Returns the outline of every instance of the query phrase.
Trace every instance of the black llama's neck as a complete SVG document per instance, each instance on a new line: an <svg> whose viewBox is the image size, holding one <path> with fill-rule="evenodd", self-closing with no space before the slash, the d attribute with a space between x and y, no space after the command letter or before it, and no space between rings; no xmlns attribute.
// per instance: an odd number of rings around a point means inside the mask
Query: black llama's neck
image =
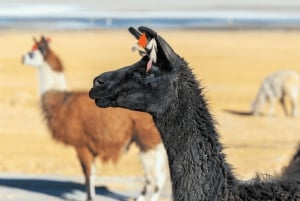
<svg viewBox="0 0 300 201"><path fill-rule="evenodd" d="M198 84L189 68L183 67L178 76L180 80L178 84L178 100L162 115L153 115L156 125L161 132L162 138L168 154L173 189L174 201L192 201L196 200L209 201L222 200L228 193L228 185L231 185L234 179L229 166L225 160L222 146L219 141L219 137L215 128L214 122L208 110L207 105Z"/></svg>

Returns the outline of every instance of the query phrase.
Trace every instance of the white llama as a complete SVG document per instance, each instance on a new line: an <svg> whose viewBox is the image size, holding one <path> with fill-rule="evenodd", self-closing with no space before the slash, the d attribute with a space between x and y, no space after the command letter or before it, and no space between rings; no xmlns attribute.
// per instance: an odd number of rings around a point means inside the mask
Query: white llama
<svg viewBox="0 0 300 201"><path fill-rule="evenodd" d="M251 112L255 115L259 115L261 112L265 103L269 102L270 106L268 114L271 116L274 115L275 103L279 100L284 110L285 113L288 117L289 114L286 102L289 98L291 105L291 110L290 114L293 117L297 116L298 112L298 107L299 85L300 77L298 73L294 71L288 70L281 70L271 74L265 78L262 82L259 90L254 101L253 100Z"/></svg>

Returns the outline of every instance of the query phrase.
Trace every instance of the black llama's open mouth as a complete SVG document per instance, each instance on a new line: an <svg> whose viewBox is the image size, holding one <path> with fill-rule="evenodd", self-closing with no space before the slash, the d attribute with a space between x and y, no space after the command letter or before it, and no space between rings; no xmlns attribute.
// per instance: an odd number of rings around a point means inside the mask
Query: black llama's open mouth
<svg viewBox="0 0 300 201"><path fill-rule="evenodd" d="M95 100L96 105L100 107L107 107L111 106L111 104L113 101L113 96L106 96L100 92L98 88L93 87L93 88L90 89L89 94L90 98Z"/></svg>
<svg viewBox="0 0 300 201"><path fill-rule="evenodd" d="M95 99L95 102L97 106L106 108L107 107L111 106L112 101L107 99Z"/></svg>

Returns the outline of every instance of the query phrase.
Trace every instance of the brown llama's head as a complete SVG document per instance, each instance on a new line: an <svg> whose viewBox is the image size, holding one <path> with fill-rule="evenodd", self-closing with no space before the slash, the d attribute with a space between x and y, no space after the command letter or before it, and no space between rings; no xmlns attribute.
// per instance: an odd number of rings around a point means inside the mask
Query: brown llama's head
<svg viewBox="0 0 300 201"><path fill-rule="evenodd" d="M185 63L173 50L165 40L154 31L146 27L139 27L139 29L129 28L129 30L138 40L140 51L143 57L139 61L132 65L113 71L104 73L96 77L93 82L93 87L90 91L90 97L95 100L96 104L100 107L121 107L135 110L148 112L152 114L165 112L170 106L178 100L178 85Z"/></svg>
<svg viewBox="0 0 300 201"><path fill-rule="evenodd" d="M58 57L54 55L49 46L50 40L50 38L46 38L42 35L39 41L34 37L33 40L34 40L34 44L29 52L28 52L23 55L22 62L23 64L32 66L37 67L41 67L45 62L49 64L52 68L54 71L58 71L59 72L63 70L62 67L61 63Z"/></svg>

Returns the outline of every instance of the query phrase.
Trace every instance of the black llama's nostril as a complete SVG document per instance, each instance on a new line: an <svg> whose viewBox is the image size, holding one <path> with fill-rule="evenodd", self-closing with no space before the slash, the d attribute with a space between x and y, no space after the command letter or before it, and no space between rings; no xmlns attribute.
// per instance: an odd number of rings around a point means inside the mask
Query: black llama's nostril
<svg viewBox="0 0 300 201"><path fill-rule="evenodd" d="M95 79L94 81L94 85L95 87L99 87L103 85L104 83L105 82L99 79Z"/></svg>

